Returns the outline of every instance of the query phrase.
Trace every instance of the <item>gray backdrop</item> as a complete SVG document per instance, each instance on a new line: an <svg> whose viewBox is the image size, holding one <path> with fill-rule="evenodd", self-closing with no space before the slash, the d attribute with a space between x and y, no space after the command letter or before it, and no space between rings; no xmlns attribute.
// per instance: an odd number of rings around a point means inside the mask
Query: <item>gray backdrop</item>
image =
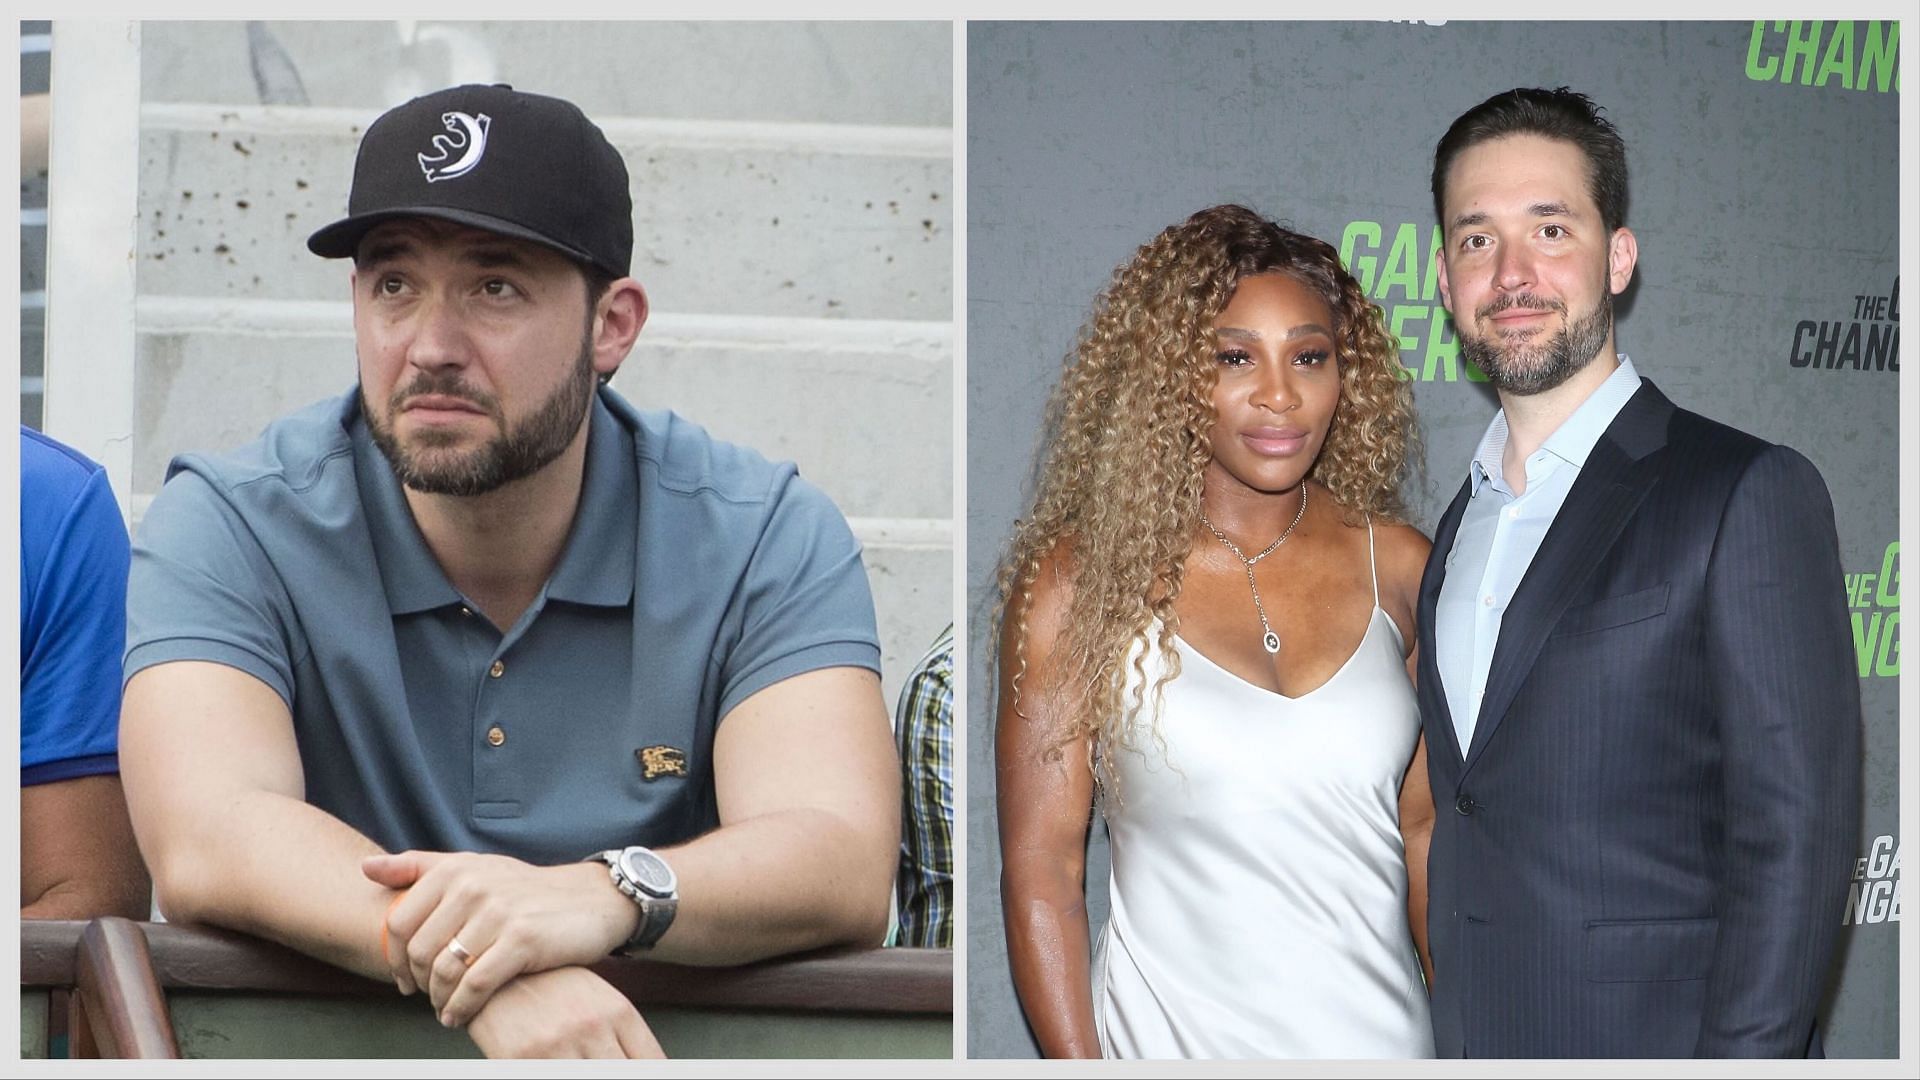
<svg viewBox="0 0 1920 1080"><path fill-rule="evenodd" d="M1628 222L1640 241L1637 281L1619 308L1619 345L1675 402L1802 451L1821 469L1833 496L1861 667L1867 763L1858 868L1826 1030L1832 1056L1897 1055L1898 787L1897 342L1897 97L1892 53L1879 23L984 24L969 26L968 574L973 665L968 744L969 1056L1022 1057L1035 1054L1010 983L1001 915L985 615L1011 522L1025 507L1042 406L1097 290L1142 241L1201 207L1236 200L1337 244L1401 338L1427 441L1428 479L1411 495L1418 526L1430 534L1496 404L1491 390L1462 371L1430 273L1434 226L1427 181L1433 144L1459 112L1512 85L1569 85L1596 98L1628 140L1632 178ZM1095 932L1106 917L1106 844L1096 828L1088 866Z"/></svg>

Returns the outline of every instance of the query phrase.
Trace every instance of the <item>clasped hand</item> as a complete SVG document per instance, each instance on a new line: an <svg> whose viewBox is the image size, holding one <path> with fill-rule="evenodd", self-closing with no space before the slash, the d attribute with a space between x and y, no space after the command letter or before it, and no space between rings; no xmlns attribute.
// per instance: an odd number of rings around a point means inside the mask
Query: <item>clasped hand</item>
<svg viewBox="0 0 1920 1080"><path fill-rule="evenodd" d="M501 855L410 851L367 857L362 872L379 885L405 891L386 914L386 960L397 987L405 995L425 988L443 1025L456 1028L470 1022L495 993L522 974L596 962L624 942L638 916L636 906L613 888L604 868L591 862L543 868ZM457 938L460 952L450 947Z"/></svg>

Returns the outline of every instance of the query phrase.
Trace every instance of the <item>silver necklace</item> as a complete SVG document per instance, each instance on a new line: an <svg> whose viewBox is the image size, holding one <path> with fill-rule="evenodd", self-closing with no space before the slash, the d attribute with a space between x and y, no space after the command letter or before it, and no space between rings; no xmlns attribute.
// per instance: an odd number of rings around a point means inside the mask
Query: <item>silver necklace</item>
<svg viewBox="0 0 1920 1080"><path fill-rule="evenodd" d="M1306 508L1308 488L1302 483L1299 508L1294 519L1284 532L1263 550L1249 559L1237 545L1211 523L1202 510L1200 516L1203 523L1232 553L1244 565L1258 616L1263 629L1262 646L1269 655L1277 654L1281 644L1278 636L1271 627L1255 583L1254 565L1272 553L1287 540L1303 518Z"/></svg>

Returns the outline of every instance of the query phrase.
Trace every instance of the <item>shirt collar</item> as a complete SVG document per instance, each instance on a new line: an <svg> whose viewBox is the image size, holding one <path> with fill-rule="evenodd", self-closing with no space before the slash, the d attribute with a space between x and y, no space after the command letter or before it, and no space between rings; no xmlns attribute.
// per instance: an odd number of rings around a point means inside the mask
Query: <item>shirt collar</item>
<svg viewBox="0 0 1920 1080"><path fill-rule="evenodd" d="M548 584L547 598L597 606L624 606L634 595L638 526L637 433L623 426L596 392L592 410L581 498L566 546Z"/></svg>
<svg viewBox="0 0 1920 1080"><path fill-rule="evenodd" d="M1629 356L1622 352L1619 365L1542 444L1542 449L1576 468L1581 468L1600 438L1638 388L1641 380ZM1506 416L1503 408L1497 412L1480 442L1470 465L1470 482L1476 495L1486 483L1504 482L1502 460L1509 433Z"/></svg>
<svg viewBox="0 0 1920 1080"><path fill-rule="evenodd" d="M622 426L596 394L591 416L581 499L561 558L546 587L546 598L599 606L624 606L633 596L638 516L638 488L634 435ZM383 453L374 444L358 406L348 423L354 450L356 479L390 613L398 616L463 602L433 555L415 523L400 485Z"/></svg>

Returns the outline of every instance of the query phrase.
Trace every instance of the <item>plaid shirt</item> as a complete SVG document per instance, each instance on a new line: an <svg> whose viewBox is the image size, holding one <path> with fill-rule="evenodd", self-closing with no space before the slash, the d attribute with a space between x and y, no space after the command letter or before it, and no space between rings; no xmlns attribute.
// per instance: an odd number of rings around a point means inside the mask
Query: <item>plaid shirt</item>
<svg viewBox="0 0 1920 1080"><path fill-rule="evenodd" d="M953 625L949 625L907 678L896 714L896 735L905 773L903 789L903 833L897 883L899 933L895 943L906 947L952 947L953 865Z"/></svg>

